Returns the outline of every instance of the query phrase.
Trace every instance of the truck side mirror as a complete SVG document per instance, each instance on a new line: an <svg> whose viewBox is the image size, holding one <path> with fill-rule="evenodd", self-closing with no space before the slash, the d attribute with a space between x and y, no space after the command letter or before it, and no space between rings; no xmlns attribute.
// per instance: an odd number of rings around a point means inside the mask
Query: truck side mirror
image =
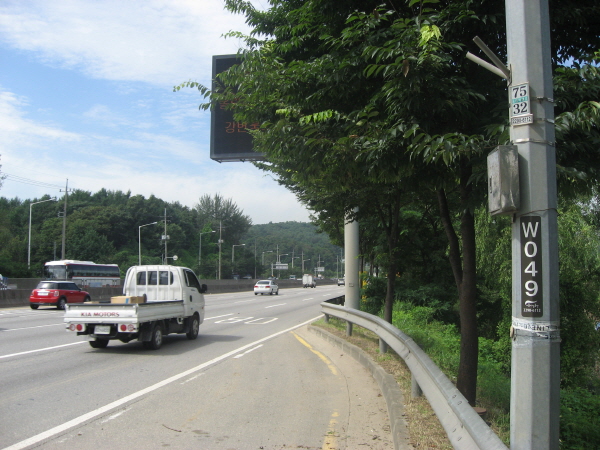
<svg viewBox="0 0 600 450"><path fill-rule="evenodd" d="M202 293L202 294L206 292L207 292L208 288L206 284L202 284L201 286L200 293Z"/></svg>

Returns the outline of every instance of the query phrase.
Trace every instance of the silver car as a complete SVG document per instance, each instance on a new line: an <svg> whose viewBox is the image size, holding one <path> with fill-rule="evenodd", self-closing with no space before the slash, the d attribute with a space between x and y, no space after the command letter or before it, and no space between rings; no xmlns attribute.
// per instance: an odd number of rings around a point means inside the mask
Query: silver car
<svg viewBox="0 0 600 450"><path fill-rule="evenodd" d="M272 295L273 293L278 295L278 286L274 280L258 280L254 286L254 294L257 295L260 293L262 295L267 294Z"/></svg>

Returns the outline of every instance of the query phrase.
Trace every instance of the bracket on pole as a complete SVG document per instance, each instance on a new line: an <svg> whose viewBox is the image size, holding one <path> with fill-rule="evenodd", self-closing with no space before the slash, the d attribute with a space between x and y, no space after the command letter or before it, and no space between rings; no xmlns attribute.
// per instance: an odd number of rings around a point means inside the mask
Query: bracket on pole
<svg viewBox="0 0 600 450"><path fill-rule="evenodd" d="M476 36L473 40L476 44L490 59L494 64L489 63L486 61L476 56L467 51L466 58L476 63L502 78L506 79L510 84L511 80L511 72L480 38Z"/></svg>

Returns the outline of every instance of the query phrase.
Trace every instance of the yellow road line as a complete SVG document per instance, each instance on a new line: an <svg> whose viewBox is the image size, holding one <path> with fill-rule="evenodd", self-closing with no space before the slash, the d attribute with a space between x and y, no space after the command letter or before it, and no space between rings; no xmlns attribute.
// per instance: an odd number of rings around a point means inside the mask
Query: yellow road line
<svg viewBox="0 0 600 450"><path fill-rule="evenodd" d="M338 423L337 418L339 414L336 410L332 413L322 447L322 450L334 450L338 449L337 442L338 433L337 428ZM337 369L333 363L324 355L315 349L307 342L293 331L291 333L295 336L297 340L305 346L325 363L334 376L338 375Z"/></svg>
<svg viewBox="0 0 600 450"><path fill-rule="evenodd" d="M338 375L337 368L332 364L330 360L321 353L313 348L313 347L298 335L294 332L290 332L305 346L312 352L318 356L328 367L332 373L334 375Z"/></svg>

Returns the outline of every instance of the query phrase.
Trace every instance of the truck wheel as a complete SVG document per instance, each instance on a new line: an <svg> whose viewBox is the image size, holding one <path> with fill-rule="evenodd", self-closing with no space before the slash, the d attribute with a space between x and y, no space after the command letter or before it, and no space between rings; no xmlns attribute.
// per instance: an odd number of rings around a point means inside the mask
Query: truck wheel
<svg viewBox="0 0 600 450"><path fill-rule="evenodd" d="M151 340L143 343L145 348L153 350L157 350L161 348L163 341L163 331L162 326L158 324L154 326L152 333Z"/></svg>
<svg viewBox="0 0 600 450"><path fill-rule="evenodd" d="M105 348L108 346L109 340L105 339L96 339L93 341L89 341L90 346L93 348Z"/></svg>
<svg viewBox="0 0 600 450"><path fill-rule="evenodd" d="M60 298L57 303L57 309L60 310L65 310L66 300L64 297L62 298Z"/></svg>
<svg viewBox="0 0 600 450"><path fill-rule="evenodd" d="M198 337L199 331L199 319L197 315L194 315L191 319L191 325L190 330L187 334L186 332L186 337L190 340L194 340Z"/></svg>

